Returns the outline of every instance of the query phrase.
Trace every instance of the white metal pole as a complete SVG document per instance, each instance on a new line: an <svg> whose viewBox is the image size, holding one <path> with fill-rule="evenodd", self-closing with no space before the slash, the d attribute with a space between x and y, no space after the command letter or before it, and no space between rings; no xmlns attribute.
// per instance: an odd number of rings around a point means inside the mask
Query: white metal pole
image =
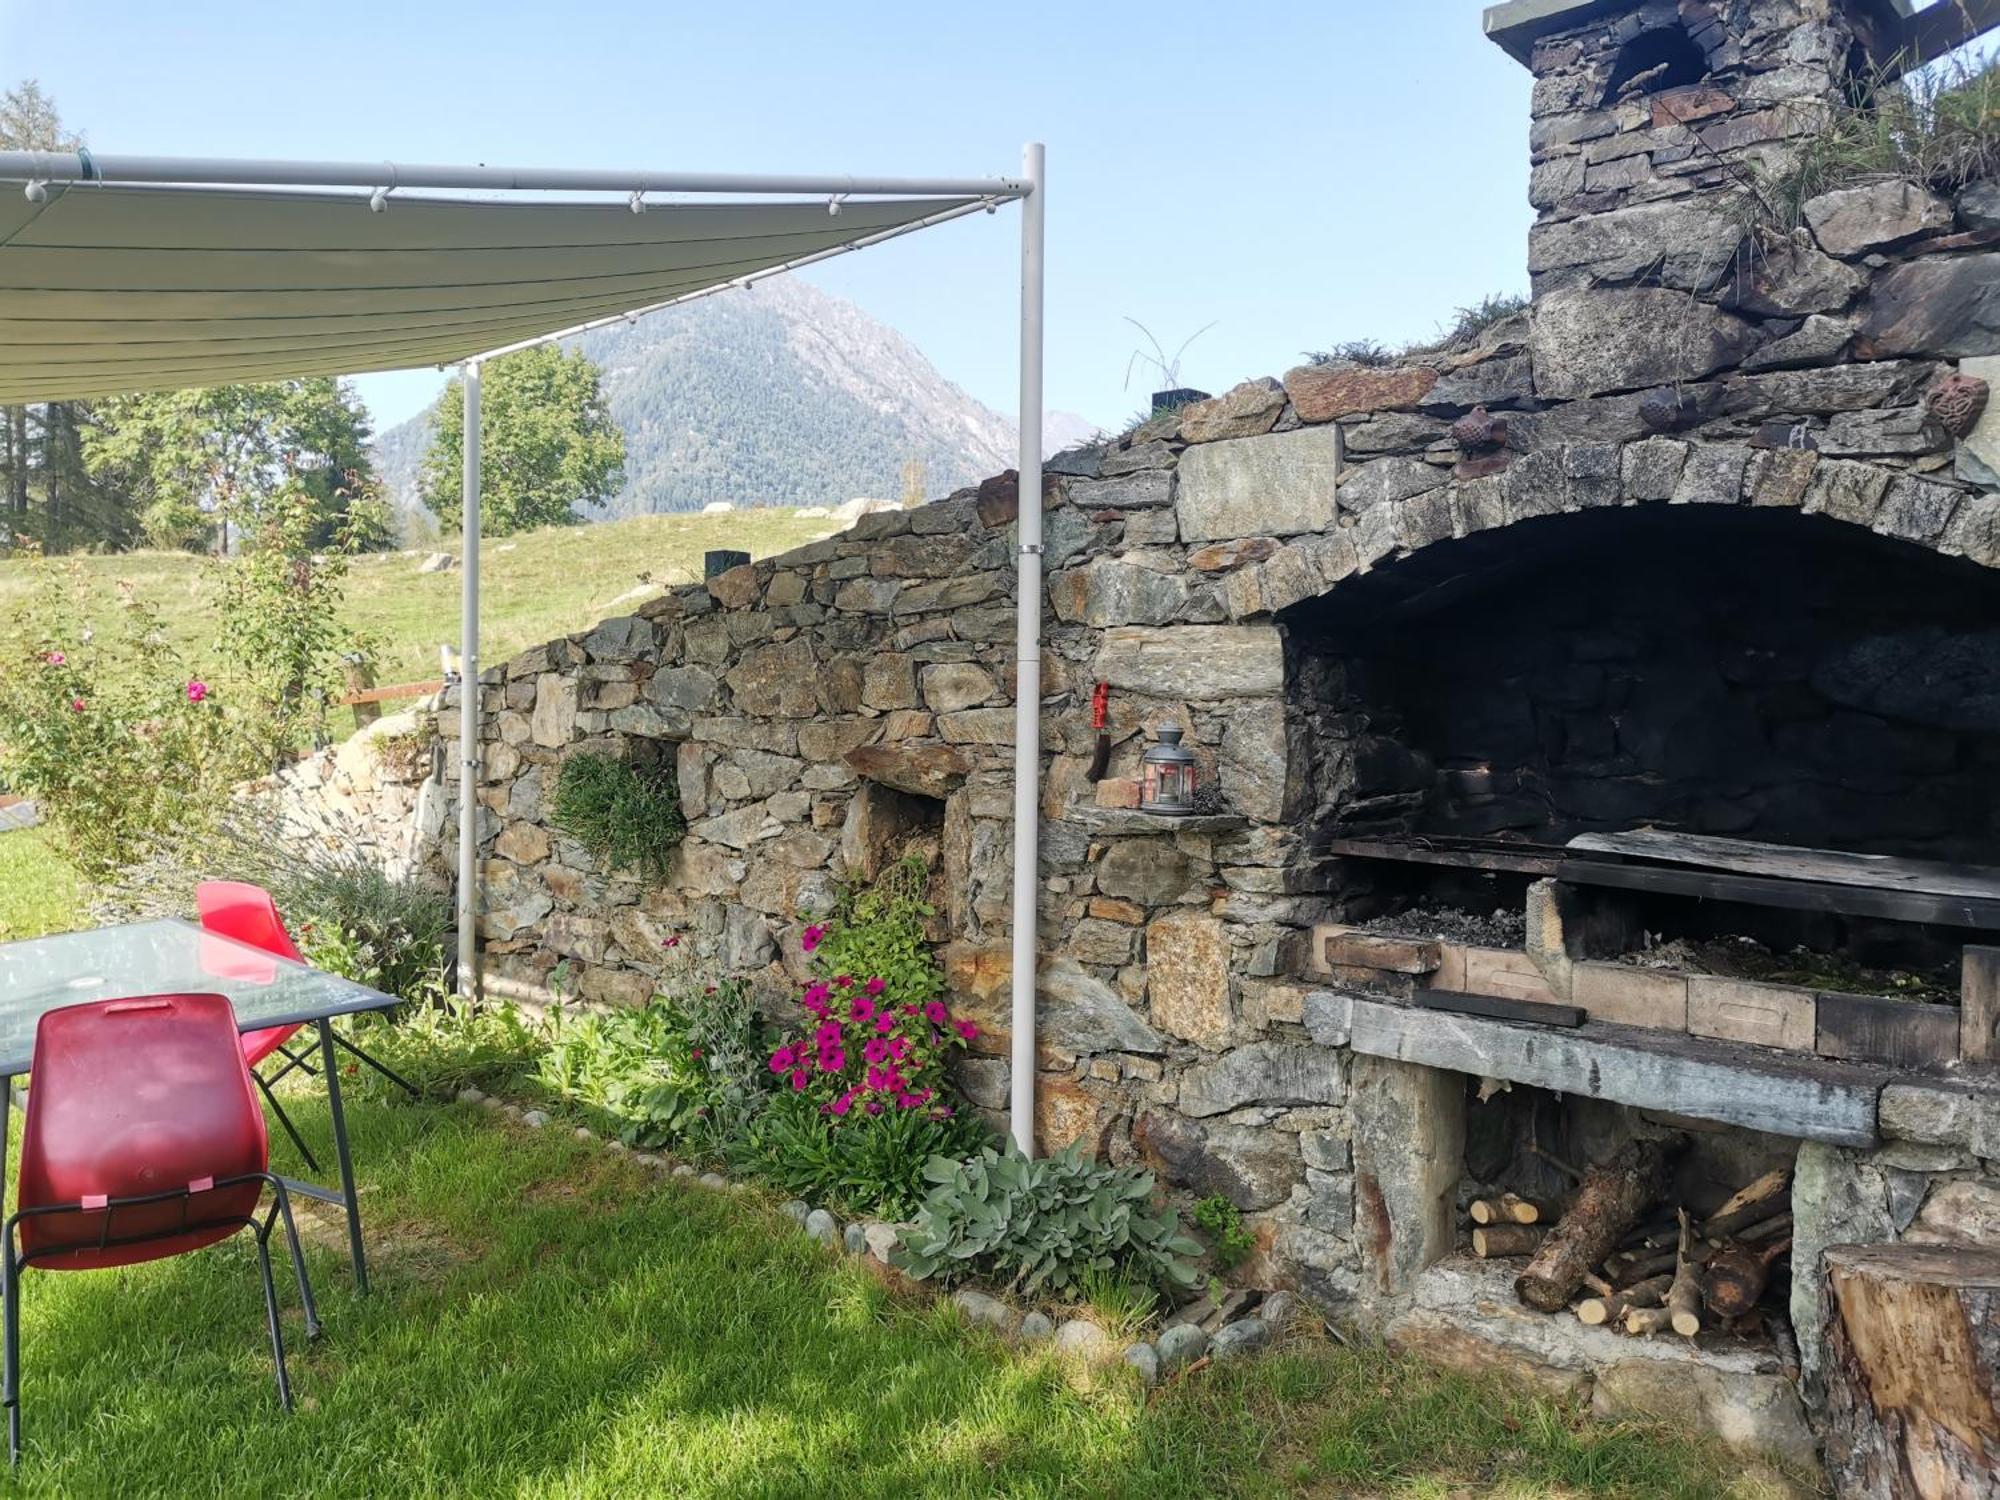
<svg viewBox="0 0 2000 1500"><path fill-rule="evenodd" d="M458 993L472 999L479 993L476 927L480 906L478 851L478 792L480 759L479 575L481 432L480 362L473 360L463 366L462 593L460 671L460 748L457 922L458 926Z"/></svg>
<svg viewBox="0 0 2000 1500"><path fill-rule="evenodd" d="M1043 328L1044 324L1044 145L1030 142L1023 150L1023 175L1029 185L1022 207L1019 391L1017 667L1014 775L1015 786L1012 939L1011 1138L1023 1155L1034 1156L1038 928L1041 705Z"/></svg>

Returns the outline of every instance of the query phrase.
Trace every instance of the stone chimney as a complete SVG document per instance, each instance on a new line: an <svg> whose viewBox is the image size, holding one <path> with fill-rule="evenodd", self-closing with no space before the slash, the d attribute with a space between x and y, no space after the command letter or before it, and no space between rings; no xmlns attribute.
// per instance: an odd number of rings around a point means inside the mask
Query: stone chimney
<svg viewBox="0 0 2000 1500"><path fill-rule="evenodd" d="M1802 318L1846 305L1859 286L1858 274L1807 244L1761 244L1747 234L1771 181L1844 102L1899 71L1914 44L1944 41L1931 11L1913 12L1906 0L1516 0L1486 12L1486 33L1533 72L1531 198L1538 215L1530 235L1537 392L1544 398L1568 399L1696 380L1737 365L1760 341L1748 318Z"/></svg>

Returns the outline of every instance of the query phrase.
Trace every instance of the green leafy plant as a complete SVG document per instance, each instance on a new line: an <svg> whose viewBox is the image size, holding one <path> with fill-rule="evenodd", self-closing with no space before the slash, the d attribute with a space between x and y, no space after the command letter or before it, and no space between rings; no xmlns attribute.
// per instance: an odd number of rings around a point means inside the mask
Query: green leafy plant
<svg viewBox="0 0 2000 1500"><path fill-rule="evenodd" d="M850 1213L900 1221L915 1213L925 1192L924 1167L933 1157L961 1158L981 1149L989 1141L985 1127L969 1113L890 1109L876 1116L860 1112L838 1122L813 1101L790 1094L780 1094L723 1153L732 1169L757 1178L790 1195L839 1206Z"/></svg>
<svg viewBox="0 0 2000 1500"><path fill-rule="evenodd" d="M570 756L561 767L550 809L550 822L613 867L633 866L658 874L687 832L673 768L665 762L639 763L602 753L583 753Z"/></svg>
<svg viewBox="0 0 2000 1500"><path fill-rule="evenodd" d="M1082 1293L1089 1272L1123 1274L1135 1282L1162 1287L1190 1287L1196 1280L1192 1259L1202 1248L1182 1233L1175 1212L1154 1202L1154 1178L1147 1171L1095 1162L1074 1142L1055 1156L1031 1160L1011 1149L1004 1154L990 1147L966 1162L939 1156L927 1164L924 1175L933 1185L912 1228L906 1231L895 1262L917 1279L984 1276L1025 1292Z"/></svg>
<svg viewBox="0 0 2000 1500"><path fill-rule="evenodd" d="M1226 1196L1216 1193L1195 1203L1191 1215L1195 1226L1210 1237L1215 1260L1225 1270L1244 1262L1256 1248L1255 1238L1244 1225L1241 1212Z"/></svg>
<svg viewBox="0 0 2000 1500"><path fill-rule="evenodd" d="M361 1044L428 1094L448 1096L469 1085L494 1090L516 1086L530 1079L546 1046L545 1033L510 1002L480 1005L451 996L426 1006L408 1008L393 1018L365 1018L356 1024L364 1029ZM357 1075L361 1085L394 1097L394 1086L369 1069Z"/></svg>
<svg viewBox="0 0 2000 1500"><path fill-rule="evenodd" d="M556 1008L548 1047L536 1070L542 1085L605 1116L627 1144L650 1147L673 1145L698 1154L712 1154L743 1138L769 1098L774 1083L764 1065L765 1040L762 1022L743 984L706 982L678 937L668 938L670 990L640 1007L572 1015Z"/></svg>
<svg viewBox="0 0 2000 1500"><path fill-rule="evenodd" d="M1310 365L1352 364L1367 367L1380 367L1393 363L1396 354L1378 341L1367 339L1345 341L1328 349L1306 351L1304 357Z"/></svg>

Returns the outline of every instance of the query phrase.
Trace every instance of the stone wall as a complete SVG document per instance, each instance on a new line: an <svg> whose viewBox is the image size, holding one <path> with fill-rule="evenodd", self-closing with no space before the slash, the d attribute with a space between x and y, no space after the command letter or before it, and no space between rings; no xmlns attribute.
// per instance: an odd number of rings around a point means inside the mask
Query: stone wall
<svg viewBox="0 0 2000 1500"><path fill-rule="evenodd" d="M1948 560L1969 579L2000 564L1999 434L1968 381L2000 362L2000 255L1990 188L1948 201L1901 182L1844 189L1808 204L1801 232L1751 231L1732 202L1740 159L1783 150L1827 108L1858 34L1844 6L1650 3L1542 41L1536 54L1534 309L1397 364L1314 364L1239 387L1051 465L1047 485L1038 1138L1044 1150L1080 1139L1115 1158L1150 1160L1179 1191L1225 1194L1247 1212L1262 1249L1245 1274L1300 1285L1330 1305L1387 1307L1449 1236L1437 1114L1463 1107L1462 1078L1352 1056L1340 1009L1298 978L1306 929L1340 908L1340 872L1310 851L1312 826L1366 786L1365 735L1298 691L1295 635L1307 614L1371 574L1441 587L1593 512L1751 510ZM481 814L486 966L497 988L535 992L561 963L586 1000L628 1005L649 995L670 933L782 1005L801 977L797 935L845 868L871 869L914 837L937 851L946 963L960 1004L984 1029L960 1080L980 1107L1003 1110L1007 1086L1015 492L1004 476L929 506L865 517L849 532L686 588L486 672ZM674 758L690 830L662 880L602 867L547 822L544 803L563 757L587 750ZM1991 1201L1990 1150L1965 1143L2000 1114L1975 1090L1938 1154L1831 1158L1893 1232ZM1219 798L1213 813L1172 821L1136 810L1138 761L1151 725L1179 722ZM1631 38L1670 22L1698 39L1709 71L1674 95L1605 100ZM1112 775L1089 783L1091 689L1111 685ZM1921 1144L1945 1125L1888 1126Z"/></svg>

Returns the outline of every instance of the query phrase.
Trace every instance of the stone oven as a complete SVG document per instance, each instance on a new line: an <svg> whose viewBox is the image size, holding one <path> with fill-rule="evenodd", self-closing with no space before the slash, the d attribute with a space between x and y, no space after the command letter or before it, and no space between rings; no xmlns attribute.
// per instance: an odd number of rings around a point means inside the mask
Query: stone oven
<svg viewBox="0 0 2000 1500"><path fill-rule="evenodd" d="M1441 1357L1591 1391L1601 1410L1653 1409L1800 1456L1824 1367L1820 1253L1829 1244L2000 1241L1999 839L2000 411L1984 398L2000 367L2000 196L1992 184L1851 183L1808 198L1795 225L1745 194L1885 65L1880 40L1896 7L1873 0L1536 0L1490 13L1488 32L1533 71L1531 306L1436 350L1255 380L1051 463L1046 492L1037 1141L1150 1162L1176 1195L1230 1197L1259 1241L1242 1274ZM485 673L482 951L491 989L544 995L557 968L587 1003L635 1003L653 990L669 933L782 1008L797 998L800 926L842 873L915 845L933 854L954 1003L983 1027L958 1080L998 1120L1008 1102L1014 485L1008 477L682 589ZM1475 1252L1580 1197L1590 1172L1623 1165L1652 1184L1588 1275L1658 1256L1682 1206L1703 1237L1787 1246L1750 1318L1637 1337L1526 1306L1513 1286L1532 1262ZM545 816L555 766L581 749L673 759L690 832L663 879L597 866ZM1138 809L1139 760L1161 721L1182 726L1214 805L1179 819ZM1109 774L1092 781L1097 685L1109 691ZM445 798L424 797L426 837L451 826ZM354 768L338 766L315 796L346 798ZM1759 1184L1752 1221L1724 1202Z"/></svg>

